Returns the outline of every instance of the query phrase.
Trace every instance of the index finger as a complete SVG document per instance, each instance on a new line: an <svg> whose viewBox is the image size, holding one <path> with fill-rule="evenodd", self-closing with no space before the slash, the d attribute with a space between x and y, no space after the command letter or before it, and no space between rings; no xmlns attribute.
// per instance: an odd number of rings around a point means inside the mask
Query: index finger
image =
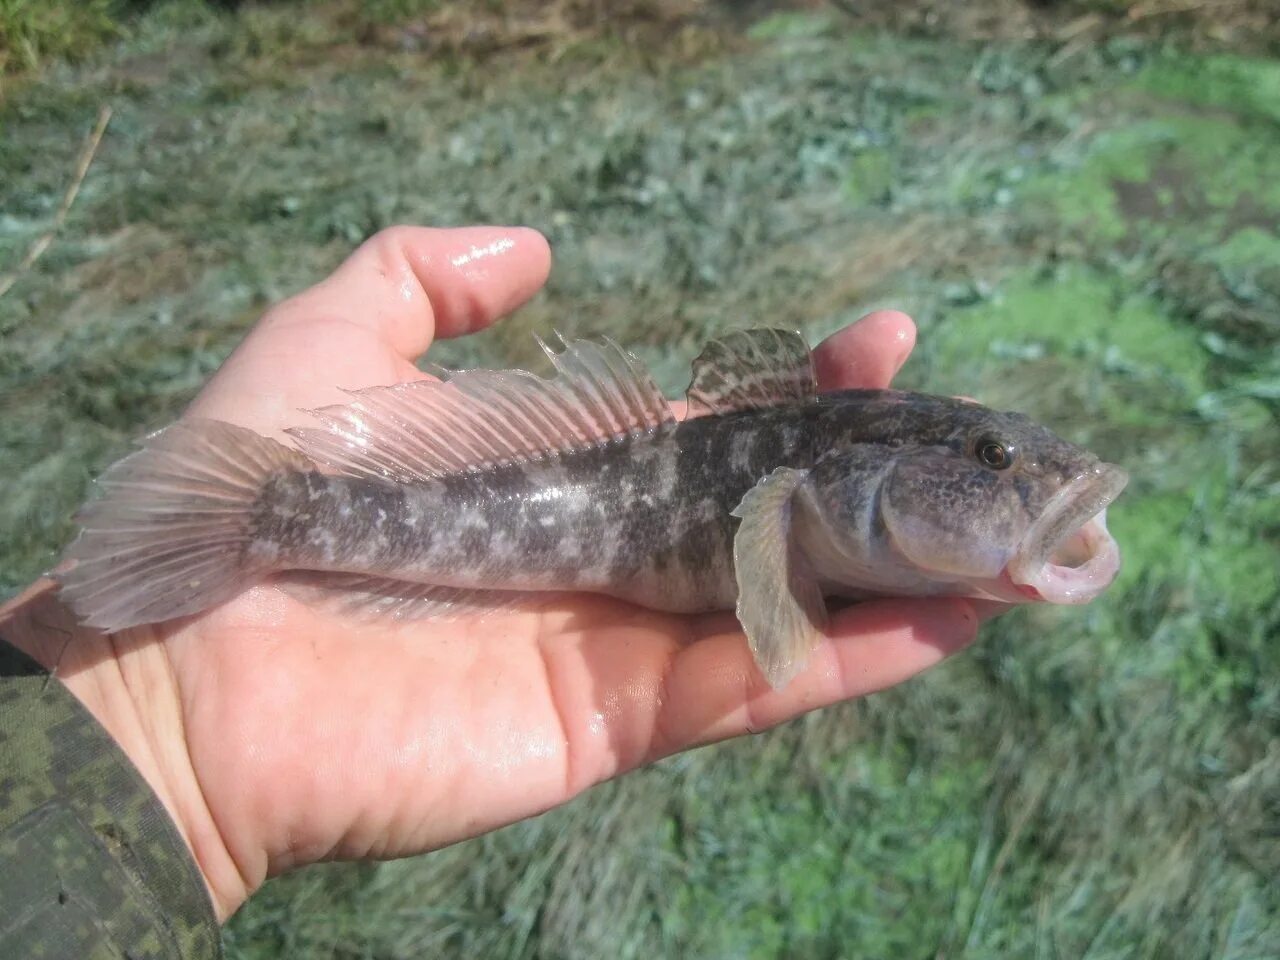
<svg viewBox="0 0 1280 960"><path fill-rule="evenodd" d="M827 391L856 388L885 389L907 358L915 344L916 328L910 317L900 311L883 310L873 312L829 337L814 350L814 359L820 390Z"/></svg>
<svg viewBox="0 0 1280 960"><path fill-rule="evenodd" d="M542 234L527 228L490 226L444 229L405 226L383 230L360 246L330 277L273 307L233 352L189 408L188 415L225 419L270 434L296 419L298 410L347 400L340 390L399 382L423 376L412 364L437 335L452 338L487 326L531 297L544 283L550 267L550 251Z"/></svg>
<svg viewBox="0 0 1280 960"><path fill-rule="evenodd" d="M273 321L299 315L315 321L333 317L368 327L409 362L424 353L434 337L456 337L482 329L526 301L544 284L551 265L547 240L537 231L526 227L492 226L439 228L397 226L379 232L359 247L330 277L271 311Z"/></svg>

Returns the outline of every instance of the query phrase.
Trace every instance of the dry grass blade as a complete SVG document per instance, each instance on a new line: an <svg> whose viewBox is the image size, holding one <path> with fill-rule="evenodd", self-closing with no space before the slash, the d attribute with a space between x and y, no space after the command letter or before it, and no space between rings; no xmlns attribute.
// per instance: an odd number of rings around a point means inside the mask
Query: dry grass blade
<svg viewBox="0 0 1280 960"><path fill-rule="evenodd" d="M104 104L99 110L97 120L82 149L71 181L48 230L35 240L19 264L12 272L0 277L0 297L4 296L24 273L34 265L50 246L64 223L84 181L112 115L112 107Z"/></svg>
<svg viewBox="0 0 1280 960"><path fill-rule="evenodd" d="M1127 20L1136 21L1157 16L1188 13L1193 13L1213 8L1228 8L1237 7L1242 8L1246 6L1245 0L1151 0L1151 2L1141 3L1129 9L1126 14Z"/></svg>

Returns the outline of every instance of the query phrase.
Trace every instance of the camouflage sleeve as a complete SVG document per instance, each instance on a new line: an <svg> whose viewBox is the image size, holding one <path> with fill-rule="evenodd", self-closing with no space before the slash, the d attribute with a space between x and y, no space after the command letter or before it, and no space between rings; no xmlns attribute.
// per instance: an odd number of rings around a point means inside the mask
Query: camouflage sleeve
<svg viewBox="0 0 1280 960"><path fill-rule="evenodd" d="M0 639L0 957L33 960L206 960L222 956L219 930L203 880L189 850L157 797L112 739L77 699L35 662Z"/></svg>

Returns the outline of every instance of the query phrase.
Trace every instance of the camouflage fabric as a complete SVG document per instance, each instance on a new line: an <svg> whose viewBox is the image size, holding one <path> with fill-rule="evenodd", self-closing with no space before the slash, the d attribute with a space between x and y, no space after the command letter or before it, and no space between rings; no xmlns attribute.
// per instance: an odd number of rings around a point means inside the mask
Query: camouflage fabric
<svg viewBox="0 0 1280 960"><path fill-rule="evenodd" d="M188 849L157 797L106 732L69 691L35 662L0 639L0 959L5 960L206 960L222 956L219 930L205 886Z"/></svg>

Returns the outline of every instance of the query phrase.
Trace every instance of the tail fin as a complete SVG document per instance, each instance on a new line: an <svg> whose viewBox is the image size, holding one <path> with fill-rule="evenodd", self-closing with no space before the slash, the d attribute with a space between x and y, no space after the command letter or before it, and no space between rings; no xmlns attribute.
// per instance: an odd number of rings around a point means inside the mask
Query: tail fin
<svg viewBox="0 0 1280 960"><path fill-rule="evenodd" d="M178 422L146 439L141 449L113 465L98 481L105 495L85 506L77 518L83 530L66 555L77 562L73 569L60 576L62 596L87 625L110 631L195 613L231 598L266 571L245 560L252 537L253 508L267 478L284 469L308 469L314 466L298 452L247 429L219 421L194 419Z"/></svg>

